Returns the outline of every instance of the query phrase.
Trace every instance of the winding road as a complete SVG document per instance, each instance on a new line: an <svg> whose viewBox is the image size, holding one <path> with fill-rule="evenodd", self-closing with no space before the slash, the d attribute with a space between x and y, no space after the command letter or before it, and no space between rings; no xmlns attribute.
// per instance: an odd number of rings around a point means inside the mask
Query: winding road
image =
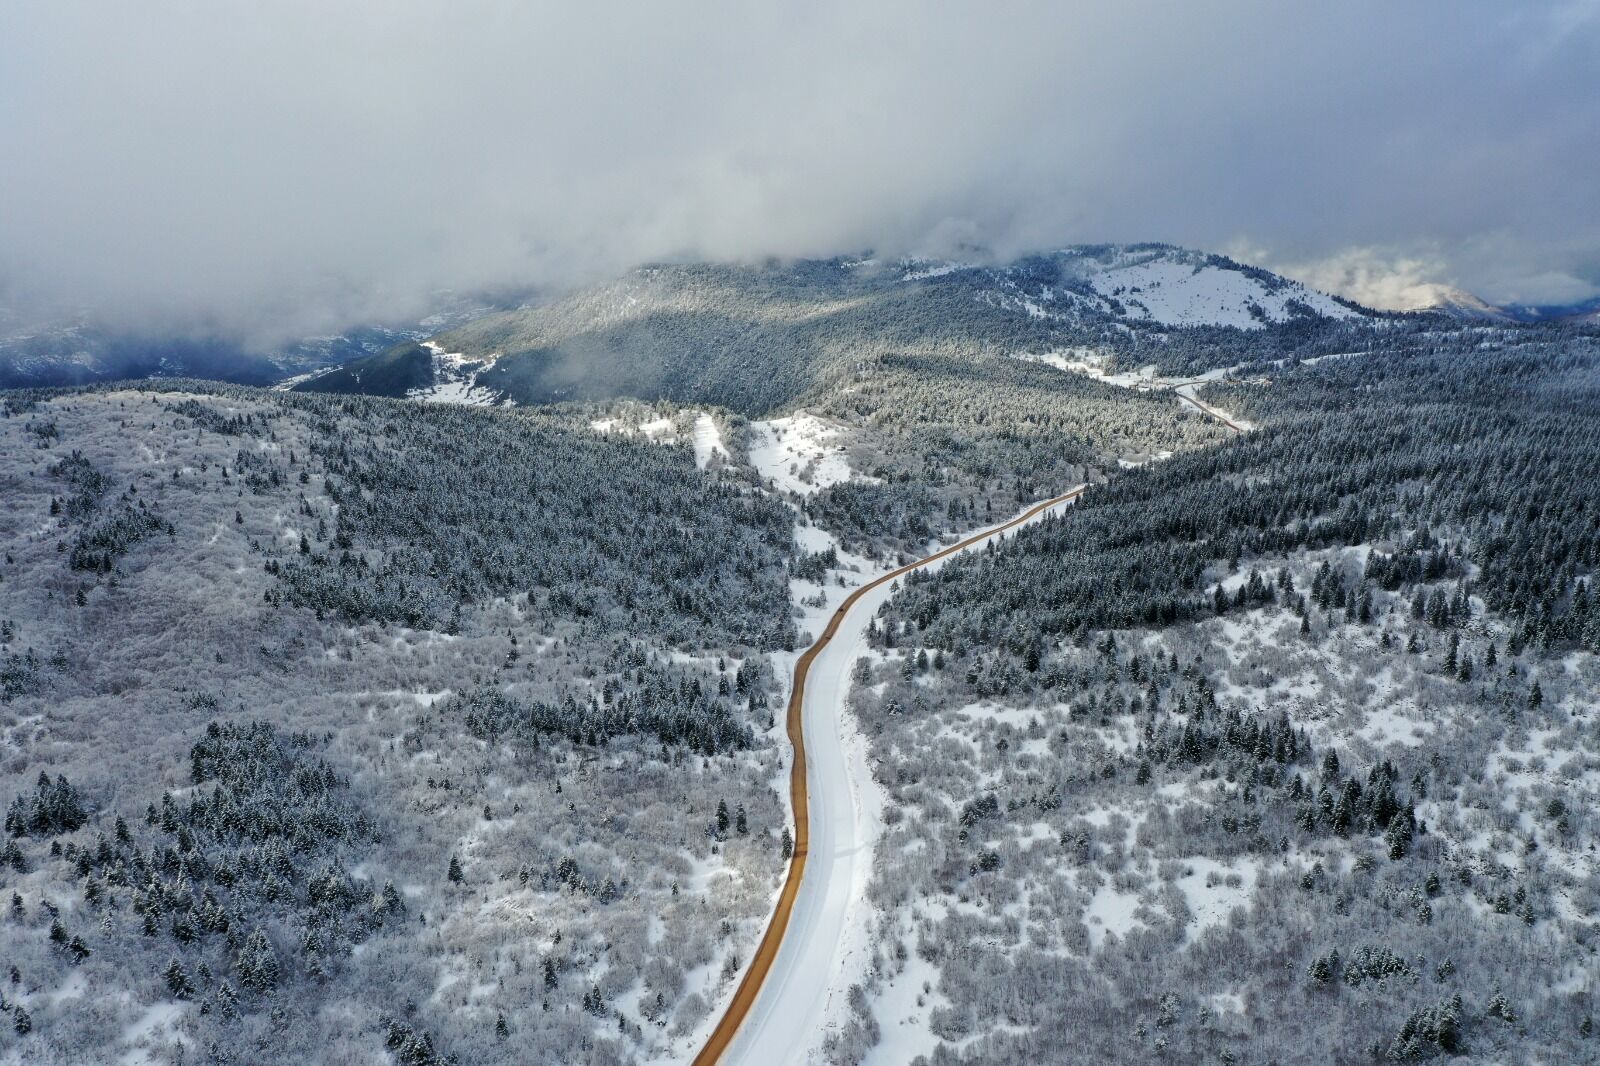
<svg viewBox="0 0 1600 1066"><path fill-rule="evenodd" d="M842 953L852 906L859 905L869 869L871 841L863 838L855 787L860 787L839 732L850 666L864 646L865 630L881 604L892 595L892 582L913 570L935 567L955 554L977 547L1081 496L1086 486L1036 504L1012 519L881 576L852 592L829 619L821 635L797 660L785 723L794 754L789 783L795 820L795 846L787 876L762 939L728 1007L694 1061L695 1066L723 1063L773 1066L800 1061L821 1038L832 979L843 964Z"/></svg>
<svg viewBox="0 0 1600 1066"><path fill-rule="evenodd" d="M874 579L852 592L830 617L821 636L797 659L785 725L794 753L790 782L796 841L787 876L762 939L730 1003L693 1062L694 1066L786 1066L799 1063L819 1044L827 1022L829 996L843 970L852 907L861 904L870 870L870 846L856 793L865 771L851 766L839 729L851 664L863 649L867 625L892 592L893 581L914 570L935 568L951 556L979 546L1078 498L1088 487L1084 486L1034 505L1016 517ZM1196 390L1209 382L1203 378L1169 385L1178 398L1239 434L1254 428L1197 399Z"/></svg>

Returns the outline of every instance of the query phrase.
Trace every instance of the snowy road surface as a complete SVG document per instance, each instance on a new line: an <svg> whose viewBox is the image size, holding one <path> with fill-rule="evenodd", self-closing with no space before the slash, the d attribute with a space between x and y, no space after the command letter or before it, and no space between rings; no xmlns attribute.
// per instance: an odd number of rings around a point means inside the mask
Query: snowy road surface
<svg viewBox="0 0 1600 1066"><path fill-rule="evenodd" d="M743 1066L778 1066L819 1061L821 1044L829 1021L831 999L841 1003L856 972L846 956L859 924L878 826L876 804L862 793L875 788L864 758L845 743L842 717L852 661L866 649L865 630L881 604L894 593L892 580L865 589L843 614L833 635L812 660L802 694L802 721L807 768L805 800L809 814L809 850L788 923L768 973L724 1055L717 1057L715 1037L697 1061ZM970 550L1007 531L1065 505L1080 489L1027 515L984 531L963 543L960 550ZM948 555L912 565L935 570Z"/></svg>

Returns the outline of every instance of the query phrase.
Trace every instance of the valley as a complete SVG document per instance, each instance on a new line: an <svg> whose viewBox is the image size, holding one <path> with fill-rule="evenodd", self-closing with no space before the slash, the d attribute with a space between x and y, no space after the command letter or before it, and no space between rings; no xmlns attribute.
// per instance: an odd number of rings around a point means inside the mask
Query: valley
<svg viewBox="0 0 1600 1066"><path fill-rule="evenodd" d="M1600 1066L1600 197L1600 0L1361 4L567 4L55 2L0 5L0 1066Z"/></svg>
<svg viewBox="0 0 1600 1066"><path fill-rule="evenodd" d="M1585 330L1363 315L1341 304L1311 323L1291 288L1242 274L1281 301L1219 325L1237 310L1210 260L1179 260L1204 286L1088 280L1043 303L1021 268L909 267L864 280L839 264L788 267L775 298L731 268L631 280L673 295L621 313L606 295L516 312L270 391L187 379L5 393L2 750L13 789L4 871L11 1015L32 1063L96 1056L158 1063L339 1048L352 1063L516 1062L527 1053L592 1062L975 1063L1047 1060L1068 1044L1105 1061L1357 1061L1442 1054L1582 1056L1591 979L1598 611L1589 585L1600 542L1592 485L1600 348ZM569 344L589 369L560 387L485 344ZM594 329L649 371L604 370ZM718 353L713 391L692 362L648 345ZM763 323L760 345L716 332L736 313ZM936 338L957 294L981 316ZM884 301L907 317L886 340ZM1151 252L1094 254L1116 267Z"/></svg>
<svg viewBox="0 0 1600 1066"><path fill-rule="evenodd" d="M864 949L864 889L883 815L870 809L873 786L860 746L844 739L850 727L842 718L851 669L863 649L871 616L887 602L896 581L908 574L936 569L947 557L984 547L1012 530L1070 502L1084 490L1078 489L1027 508L1020 516L858 585L829 616L827 598L819 606L826 621L816 642L795 662L786 726L792 751L790 794L795 827L794 855L769 928L726 1012L695 1061L774 1062L774 1048L791 1048L790 1058L801 1062L826 1029L832 1000L842 995L838 974L849 969L848 954Z"/></svg>

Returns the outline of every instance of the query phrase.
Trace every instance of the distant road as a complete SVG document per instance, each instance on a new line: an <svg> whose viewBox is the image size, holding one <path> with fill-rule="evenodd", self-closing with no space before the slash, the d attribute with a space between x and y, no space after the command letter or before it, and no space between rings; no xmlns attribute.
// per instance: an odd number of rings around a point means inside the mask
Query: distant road
<svg viewBox="0 0 1600 1066"><path fill-rule="evenodd" d="M1235 422L1222 412L1198 399L1195 389L1207 383L1204 379L1176 384L1173 389L1176 395L1202 413L1215 419L1236 432L1247 432L1249 427Z"/></svg>
<svg viewBox="0 0 1600 1066"><path fill-rule="evenodd" d="M697 1066L726 1062L762 1066L778 1066L798 1060L816 1041L824 1022L830 983L841 962L839 954L849 915L867 876L870 840L861 839L854 789L871 785L854 780L838 730L851 664L863 646L866 628L880 605L892 595L891 583L914 570L934 566L1078 498L1085 486L1035 505L1014 518L871 581L847 596L814 644L797 659L785 725L795 755L789 780L795 820L795 847L786 878L764 936L724 1015L693 1062Z"/></svg>

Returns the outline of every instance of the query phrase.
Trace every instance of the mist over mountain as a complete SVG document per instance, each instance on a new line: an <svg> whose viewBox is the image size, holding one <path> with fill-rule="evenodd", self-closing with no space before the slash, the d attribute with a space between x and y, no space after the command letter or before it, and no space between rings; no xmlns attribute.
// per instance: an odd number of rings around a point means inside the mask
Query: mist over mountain
<svg viewBox="0 0 1600 1066"><path fill-rule="evenodd" d="M45 305L81 308L110 333L176 336L208 330L253 350L427 315L430 292L503 286L585 287L644 263L826 256L866 246L889 258L987 249L991 263L1070 242L1156 238L1203 249L1263 249L1248 262L1308 264L1369 247L1438 260L1435 277L1495 303L1567 303L1600 292L1600 214L1587 177L1600 170L1600 107L1591 81L1600 28L1593 3L1467 4L1354 4L1307 12L1260 0L1182 11L1148 0L1113 5L1018 2L931 17L916 3L810 5L806 10L626 10L600 17L551 5L317 5L300 0L227 12L162 0L133 9L73 1L7 5L0 19L8 60L0 70L1 303L28 312Z"/></svg>
<svg viewBox="0 0 1600 1066"><path fill-rule="evenodd" d="M1227 257L1158 244L1075 246L992 266L952 259L856 257L747 264L652 265L563 297L476 319L418 345L402 345L297 383L299 390L426 396L435 388L472 392L482 402L540 403L629 397L718 404L754 417L841 385L864 366L912 353L966 360L977 374L997 356L1053 356L1195 368L1248 362L1264 342L1281 350L1299 343L1313 356L1347 328L1385 321L1385 316Z"/></svg>
<svg viewBox="0 0 1600 1066"><path fill-rule="evenodd" d="M157 329L119 330L80 311L29 318L14 309L0 309L0 388L65 386L126 379L193 377L253 385L269 385L347 363L495 311L517 306L530 295L526 290L469 295L432 293L429 312L417 319L353 325L338 332L269 344L221 327L170 332Z"/></svg>
<svg viewBox="0 0 1600 1066"><path fill-rule="evenodd" d="M0 1066L682 1066L1394 1066L1600 1063L1600 0L1065 2L558 5L555 0L227 4L0 3Z"/></svg>

